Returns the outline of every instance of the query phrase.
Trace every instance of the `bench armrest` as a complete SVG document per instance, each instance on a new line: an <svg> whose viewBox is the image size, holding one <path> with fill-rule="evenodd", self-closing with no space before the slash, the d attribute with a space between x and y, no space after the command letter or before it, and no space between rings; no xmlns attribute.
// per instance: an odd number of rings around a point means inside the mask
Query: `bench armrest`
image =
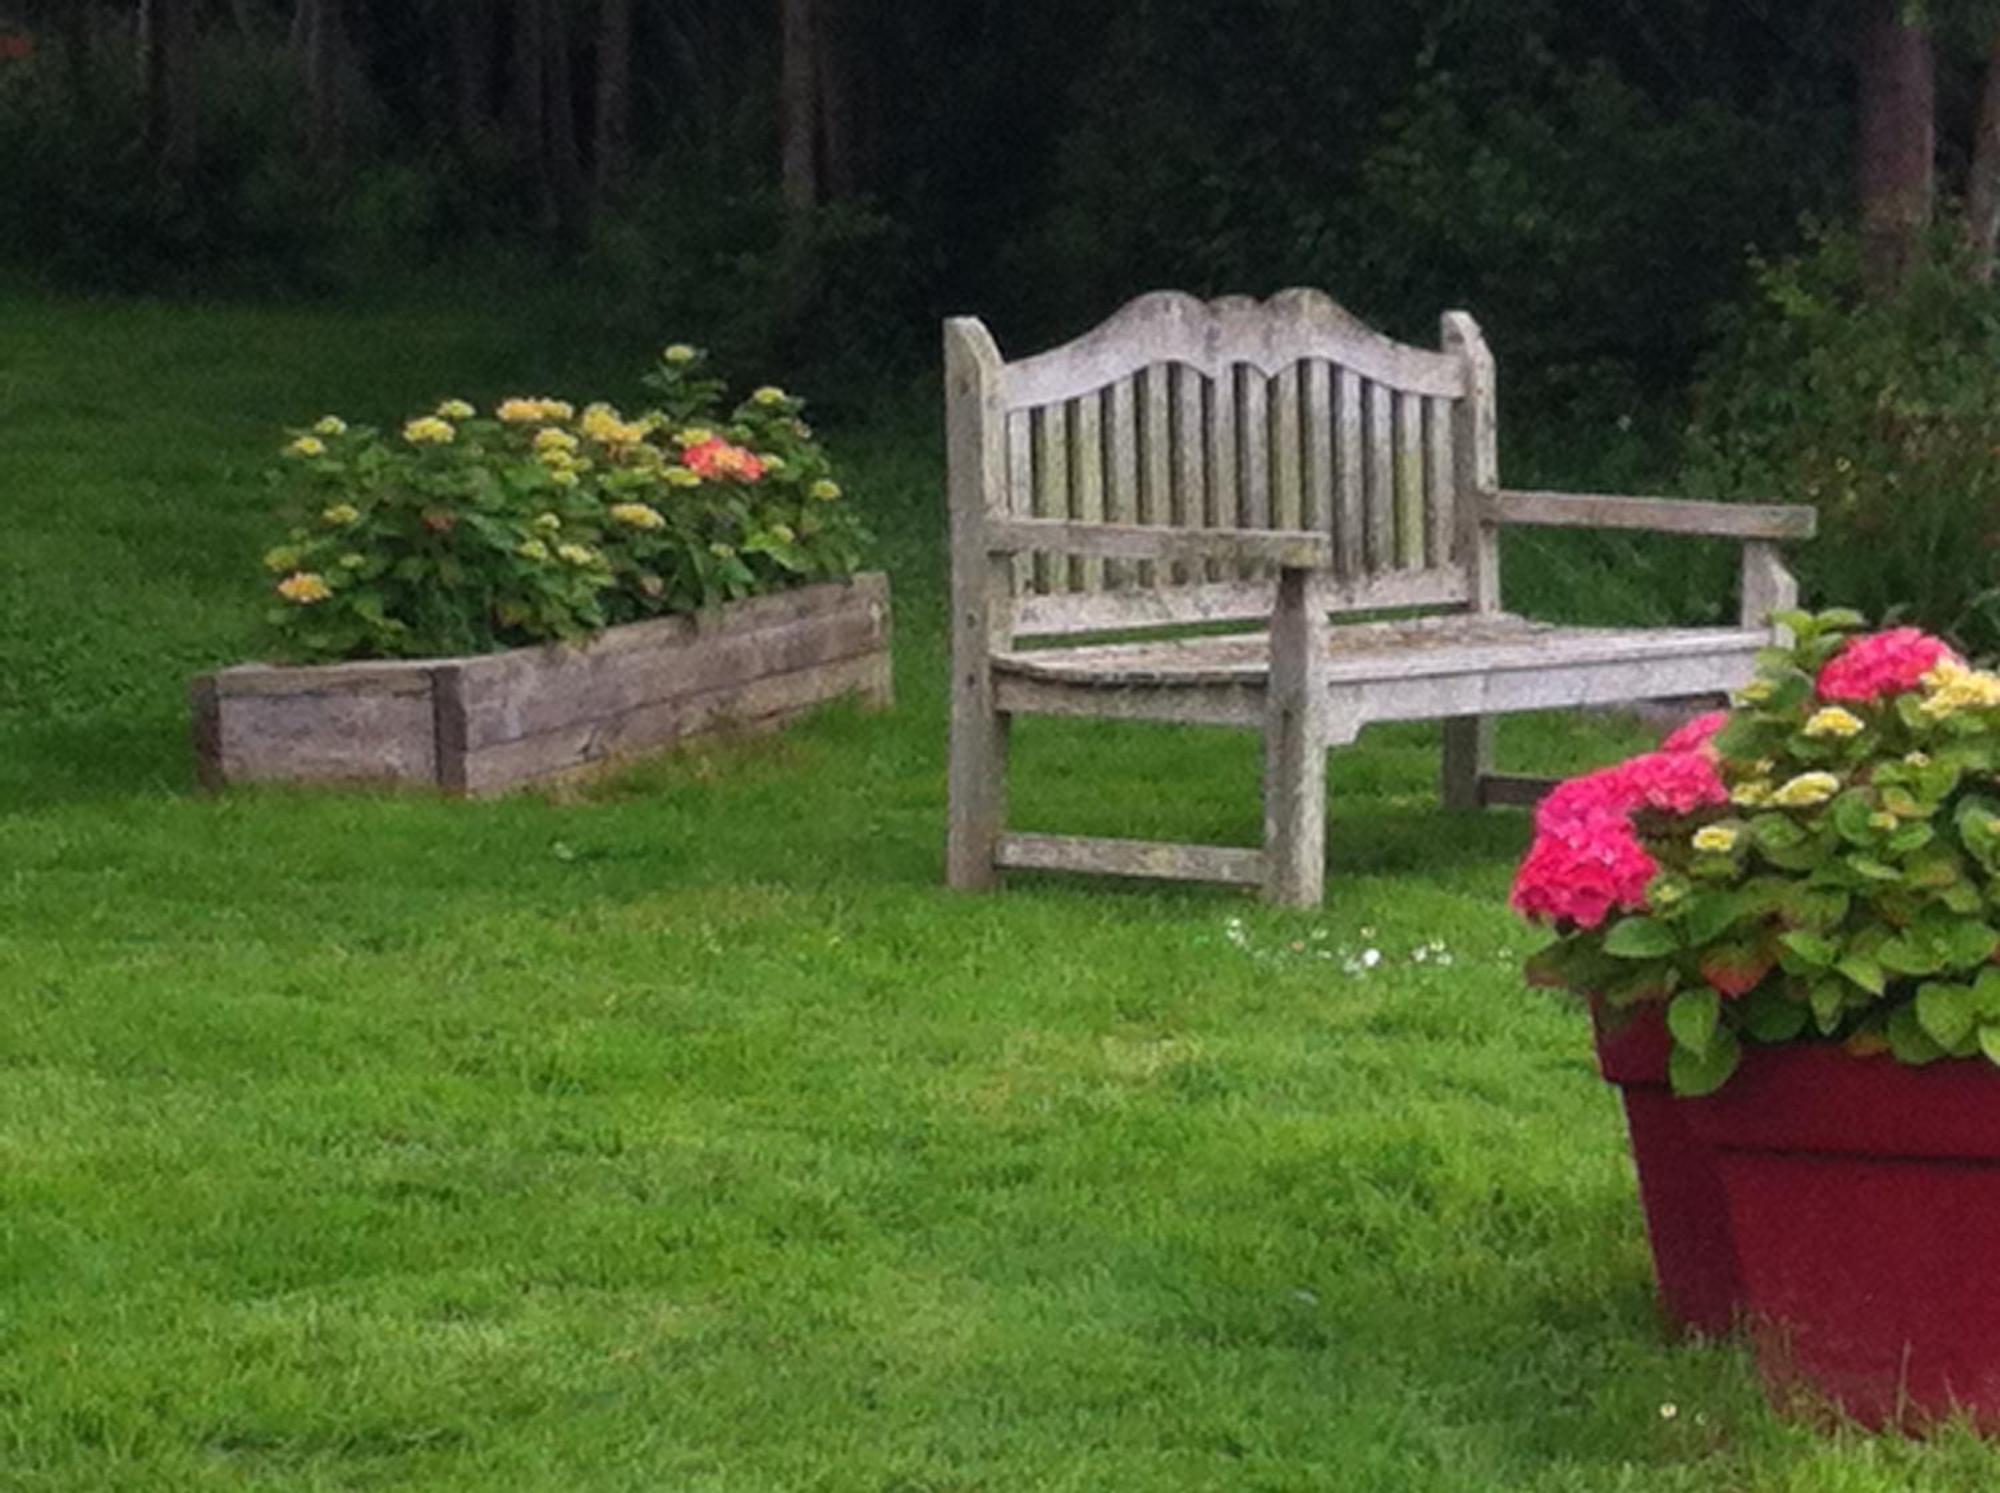
<svg viewBox="0 0 2000 1493"><path fill-rule="evenodd" d="M984 542L989 553L1006 554L1031 550L1100 557L1194 562L1207 560L1274 565L1292 570L1330 569L1335 561L1330 534L1292 530L1215 530L1173 526L1123 525L1040 518L987 518L984 527Z"/></svg>
<svg viewBox="0 0 2000 1493"><path fill-rule="evenodd" d="M1745 504L1652 497L1620 497L1586 494L1498 490L1486 494L1483 506L1486 523L1638 530L1766 541L1811 538L1816 531L1817 514L1813 506L1793 504Z"/></svg>

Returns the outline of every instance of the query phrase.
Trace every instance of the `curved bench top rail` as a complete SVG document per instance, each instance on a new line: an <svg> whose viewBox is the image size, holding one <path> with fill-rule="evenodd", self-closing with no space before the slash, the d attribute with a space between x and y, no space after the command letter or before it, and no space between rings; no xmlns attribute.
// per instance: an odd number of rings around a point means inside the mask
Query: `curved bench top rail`
<svg viewBox="0 0 2000 1493"><path fill-rule="evenodd" d="M1418 395L1457 399L1465 393L1464 367L1457 356L1394 342L1370 328L1321 291L1290 288L1261 303L1247 297L1223 297L1209 303L1182 292L1154 292L1131 301L1093 331L1052 350L1005 365L1005 408L1018 411L1092 394L1153 364L1182 363L1213 379L1235 364L1249 364L1271 377L1303 359L1326 359L1379 384Z"/></svg>

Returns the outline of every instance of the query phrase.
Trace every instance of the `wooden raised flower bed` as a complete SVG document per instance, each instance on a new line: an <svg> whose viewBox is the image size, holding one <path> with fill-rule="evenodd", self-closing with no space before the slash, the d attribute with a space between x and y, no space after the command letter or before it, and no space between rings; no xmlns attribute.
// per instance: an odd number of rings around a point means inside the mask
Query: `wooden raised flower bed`
<svg viewBox="0 0 2000 1493"><path fill-rule="evenodd" d="M851 694L874 708L892 704L889 591L884 574L868 574L729 604L711 614L660 618L613 628L582 645L549 645L479 656L298 666L242 665L195 678L191 697L198 776L205 787L247 782L363 782L434 787L452 794L482 796L557 781L706 735L770 731L823 703Z"/></svg>

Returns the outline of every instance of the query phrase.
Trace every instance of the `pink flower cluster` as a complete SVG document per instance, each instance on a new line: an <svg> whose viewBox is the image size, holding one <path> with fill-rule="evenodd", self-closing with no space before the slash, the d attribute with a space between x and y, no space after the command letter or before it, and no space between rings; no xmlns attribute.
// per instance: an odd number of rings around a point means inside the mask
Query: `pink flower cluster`
<svg viewBox="0 0 2000 1493"><path fill-rule="evenodd" d="M1864 703L1917 688L1925 675L1942 660L1959 661L1958 656L1942 641L1910 626L1853 639L1821 669L1816 686L1822 700Z"/></svg>
<svg viewBox="0 0 2000 1493"><path fill-rule="evenodd" d="M1517 874L1509 902L1523 916L1552 923L1567 922L1584 929L1599 926L1612 911L1640 909L1658 864L1639 841L1632 817L1645 809L1680 817L1704 806L1727 803L1728 794L1715 768L1710 740L1727 718L1722 711L1692 721L1670 736L1662 749L1569 781L1552 791L1537 808L1535 839Z"/></svg>

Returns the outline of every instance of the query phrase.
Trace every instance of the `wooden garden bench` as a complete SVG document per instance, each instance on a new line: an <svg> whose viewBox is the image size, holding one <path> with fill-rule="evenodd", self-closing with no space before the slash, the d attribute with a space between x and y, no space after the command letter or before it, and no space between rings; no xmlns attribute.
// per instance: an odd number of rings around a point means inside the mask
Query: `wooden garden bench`
<svg viewBox="0 0 2000 1493"><path fill-rule="evenodd" d="M1317 905L1324 876L1325 753L1376 720L1443 720L1443 802L1452 807L1532 802L1548 784L1490 770L1491 719L1499 713L1694 694L1741 686L1796 593L1777 543L1813 534L1812 508L1507 491L1498 486L1493 359L1469 314L1444 314L1440 351L1395 344L1316 291L1289 290L1265 302L1159 293L1137 299L1083 338L1035 357L1007 363L978 319L945 323L953 621L948 881L957 888L990 888L1007 869L1084 871L1249 885L1281 904ZM1259 728L1265 737L1263 846L1257 850L1013 832L1005 827L1008 723L1025 713ZM1511 523L1650 530L1742 540L1740 624L1731 627L1626 629L1546 625L1501 609L1498 535ZM1333 620L1390 611L1404 620ZM1218 635L1211 622L1262 628Z"/></svg>

